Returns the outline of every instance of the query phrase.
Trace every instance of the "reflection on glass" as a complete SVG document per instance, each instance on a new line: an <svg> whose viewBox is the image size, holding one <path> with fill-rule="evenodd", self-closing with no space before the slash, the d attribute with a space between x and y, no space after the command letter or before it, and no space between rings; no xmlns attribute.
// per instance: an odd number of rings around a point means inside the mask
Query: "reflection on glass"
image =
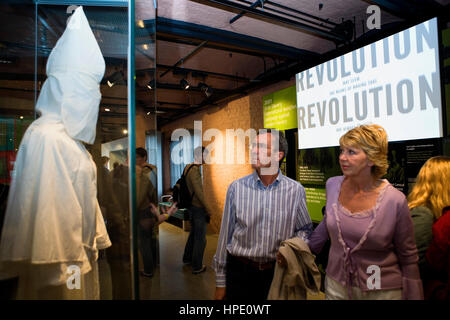
<svg viewBox="0 0 450 320"><path fill-rule="evenodd" d="M159 224L155 216L151 213L150 204L158 205L158 183L161 172L161 163L157 163L156 142L149 138L150 132L156 132L155 93L156 95L155 66L156 41L155 22L156 12L152 1L136 0L135 5L135 51L136 96L135 100L136 108L135 129L136 161L136 211L139 255L138 261L140 297L144 299L154 298L152 292L154 288L159 286L159 264L160 260L159 239Z"/></svg>
<svg viewBox="0 0 450 320"><path fill-rule="evenodd" d="M128 299L132 298L131 279L130 233L128 193L128 173L126 165L127 102L127 37L128 31L127 8L87 7L82 8L92 31L92 38L97 42L105 61L104 78L95 79L100 81L101 101L97 100L94 108L84 111L78 108L89 102L85 90L95 77L89 76L98 64L91 58L84 57L82 75L67 74L70 79L56 89L47 67L49 55L66 28L69 16L77 8L72 6L25 5L2 3L0 7L1 26L0 37L0 54L2 62L2 73L0 97L0 180L1 186L0 223L2 235L2 252L25 252L31 258L10 268L8 259L3 259L0 274L1 284L11 289L8 293L9 298L96 299ZM73 124L71 128L66 127L63 133L45 130L45 136L58 141L64 134L72 139L58 149L60 153L43 150L23 159L16 154L18 150L26 129L34 121L35 85L37 89L36 96L45 107L57 106L52 111L54 116L50 117L56 126L62 124L61 117L67 119ZM17 185L26 183L27 187L22 189L27 193L38 192L49 199L40 201L32 197L15 202L7 198L13 172L17 175ZM24 218L25 212L22 207L30 204L42 209L44 213L35 216L33 221ZM50 86L52 92L75 92L69 98L70 104L59 104L61 96L44 95ZM27 246L19 247L20 241L4 241L11 236L18 237L19 233L26 236ZM72 53L76 59L82 57L81 50L73 50L60 56L69 58ZM15 215L14 220L4 216L8 202ZM68 107L74 107L72 111L55 116L55 109ZM86 120L95 134L82 137L90 130L84 130ZM26 169L26 177L19 176L19 165ZM48 118L45 113L34 123L42 123ZM35 148L44 143L44 139L39 139L33 144ZM35 169L40 162L48 171ZM83 36L83 48L89 48ZM70 148L77 148L78 153L69 152ZM21 224L21 228L13 228L13 223ZM76 250L71 251L69 247L76 243ZM104 251L111 239L112 245ZM68 64L68 70L75 65ZM72 252L79 252L78 257ZM109 238L104 230L105 225Z"/></svg>

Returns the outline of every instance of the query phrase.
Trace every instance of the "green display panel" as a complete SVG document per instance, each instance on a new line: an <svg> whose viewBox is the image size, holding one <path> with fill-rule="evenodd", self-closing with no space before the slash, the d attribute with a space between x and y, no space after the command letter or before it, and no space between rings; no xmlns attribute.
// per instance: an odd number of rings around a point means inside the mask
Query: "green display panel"
<svg viewBox="0 0 450 320"><path fill-rule="evenodd" d="M270 94L263 97L264 128L268 128L281 130L285 130L297 128L297 116L296 93L296 86L292 86L285 89Z"/></svg>
<svg viewBox="0 0 450 320"><path fill-rule="evenodd" d="M326 204L326 189L325 191L326 181L331 177L341 175L339 163L339 147L330 147L326 148L306 149L298 150L297 175L296 180L300 182L305 188L308 211L312 221L317 223L321 221L323 217L322 213L322 209Z"/></svg>
<svg viewBox="0 0 450 320"><path fill-rule="evenodd" d="M323 219L322 209L326 204L326 189L319 187L305 187L307 206L308 212L312 221L318 223Z"/></svg>

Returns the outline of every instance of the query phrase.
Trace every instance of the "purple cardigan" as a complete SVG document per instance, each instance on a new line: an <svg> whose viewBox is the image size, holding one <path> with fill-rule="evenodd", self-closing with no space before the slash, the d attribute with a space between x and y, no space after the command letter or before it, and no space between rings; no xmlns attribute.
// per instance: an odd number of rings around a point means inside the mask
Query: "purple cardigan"
<svg viewBox="0 0 450 320"><path fill-rule="evenodd" d="M348 288L352 286L358 287L364 291L373 290L373 267L367 268L373 265L380 268L379 286L374 289L402 289L403 299L423 299L423 290L418 268L418 256L414 238L413 225L406 198L403 194L388 183L380 192L374 207L357 215L353 215L339 203L338 199L344 176L339 176L328 179L326 186L327 197L326 212L323 220L311 235L308 242L312 252L319 253L327 239L331 237L331 244L326 272L329 277L339 282ZM370 277L370 288L366 280Z"/></svg>

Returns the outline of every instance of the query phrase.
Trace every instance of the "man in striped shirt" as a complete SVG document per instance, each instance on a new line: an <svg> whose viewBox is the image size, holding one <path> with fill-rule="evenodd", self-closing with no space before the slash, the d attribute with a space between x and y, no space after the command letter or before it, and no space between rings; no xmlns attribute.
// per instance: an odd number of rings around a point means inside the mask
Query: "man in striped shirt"
<svg viewBox="0 0 450 320"><path fill-rule="evenodd" d="M303 186L299 183L285 176L280 172L279 167L287 153L287 143L283 133L276 130L267 129L258 135L252 146L251 161L254 172L249 175L232 182L228 188L217 250L213 260L213 267L216 273L216 286L215 299L250 299L265 300L269 291L274 271L277 254L281 241L298 236L306 240L312 231L312 224L306 206L306 198Z"/></svg>

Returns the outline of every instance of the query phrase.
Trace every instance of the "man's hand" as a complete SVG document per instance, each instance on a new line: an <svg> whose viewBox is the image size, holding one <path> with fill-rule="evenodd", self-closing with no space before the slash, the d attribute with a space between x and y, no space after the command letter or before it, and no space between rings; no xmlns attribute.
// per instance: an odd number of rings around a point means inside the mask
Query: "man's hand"
<svg viewBox="0 0 450 320"><path fill-rule="evenodd" d="M214 295L214 300L225 300L226 288L224 287L216 287L215 296Z"/></svg>
<svg viewBox="0 0 450 320"><path fill-rule="evenodd" d="M282 267L287 267L287 262L283 255L280 254L280 252L277 252L277 263Z"/></svg>

